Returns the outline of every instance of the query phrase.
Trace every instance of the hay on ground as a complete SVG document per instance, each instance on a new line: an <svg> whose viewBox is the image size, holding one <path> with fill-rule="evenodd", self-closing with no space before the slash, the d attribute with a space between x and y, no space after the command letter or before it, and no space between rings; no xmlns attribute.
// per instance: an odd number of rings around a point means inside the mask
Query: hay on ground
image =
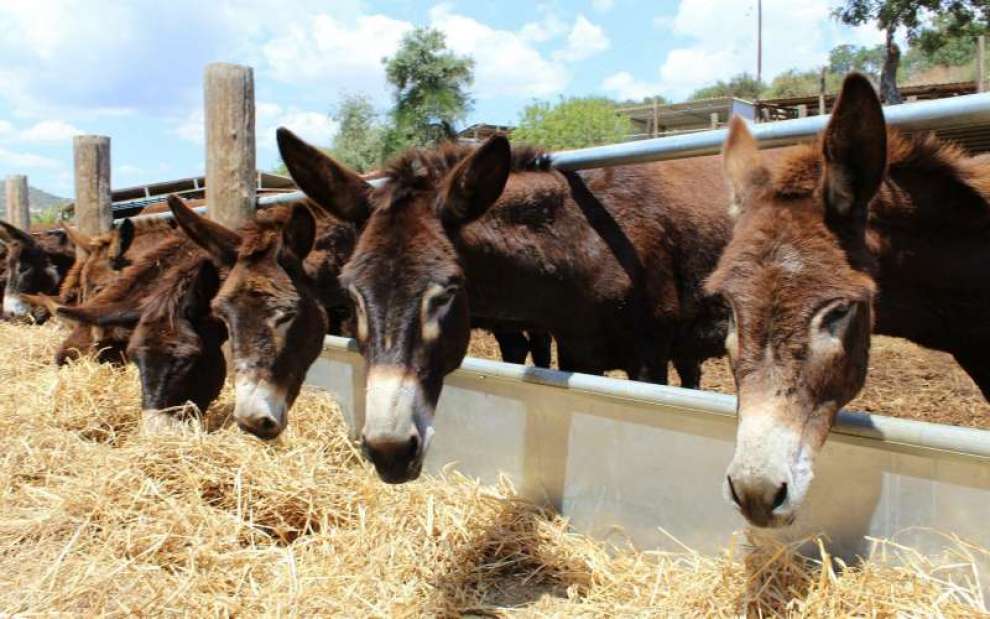
<svg viewBox="0 0 990 619"><path fill-rule="evenodd" d="M189 428L151 437L140 434L137 373L84 361L57 370L50 362L60 333L55 327L19 327L0 323L0 437L0 615L243 615L442 616L471 615L566 616L913 615L971 616L984 610L972 570L972 555L986 551L960 545L958 555L936 563L892 543L878 542L876 556L862 565L846 567L823 552L818 560L800 559L792 546L768 545L751 551L740 544L713 558L693 552L643 552L612 548L570 531L563 518L517 498L507 482L487 487L452 472L398 487L381 484L349 443L339 410L325 394L306 390L294 409L287 435L268 445L221 423L232 406L229 392L211 412L215 433Z"/></svg>

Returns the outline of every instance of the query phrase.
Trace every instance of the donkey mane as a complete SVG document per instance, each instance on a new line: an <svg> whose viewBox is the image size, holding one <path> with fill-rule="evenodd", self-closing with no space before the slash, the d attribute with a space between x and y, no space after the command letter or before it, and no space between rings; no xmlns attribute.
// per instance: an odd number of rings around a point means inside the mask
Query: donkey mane
<svg viewBox="0 0 990 619"><path fill-rule="evenodd" d="M387 182L378 192L386 193L391 196L391 202L395 203L406 197L436 188L445 176L461 162L477 150L477 146L444 142L434 148L411 148L398 155L386 164L383 175ZM541 148L525 145L517 146L513 145L511 152L511 172L534 171L550 170L550 160L547 152Z"/></svg>
<svg viewBox="0 0 990 619"><path fill-rule="evenodd" d="M184 249L190 249L194 246L188 239L183 236L178 235L164 240L146 253L138 257L134 264L130 265L122 271L119 277L97 295L97 299L101 301L120 301L128 297L136 285L144 281L146 274L155 268L159 268L160 264Z"/></svg>
<svg viewBox="0 0 990 619"><path fill-rule="evenodd" d="M936 177L965 186L986 204L990 204L990 156L971 157L963 148L952 142L943 141L933 133L905 135L894 129L887 129L887 178L905 171L914 174L920 173L929 178ZM783 159L773 172L773 190L777 197L784 200L806 197L816 191L820 180L822 160L822 137L815 141L796 147ZM984 208L982 217L990 217L990 208Z"/></svg>
<svg viewBox="0 0 990 619"><path fill-rule="evenodd" d="M174 322L181 312L181 306L190 288L194 285L195 278L190 275L205 262L210 262L209 258L201 254L193 254L165 272L154 288L144 300L141 305L142 314L153 319L165 317L169 320L169 324L174 326Z"/></svg>
<svg viewBox="0 0 990 619"><path fill-rule="evenodd" d="M75 260L66 275L59 289L59 298L64 298L80 285L80 281L86 260ZM135 236L174 229L173 222L166 220L139 220L133 220ZM110 246L116 236L113 230L94 236L90 239L92 245L91 251L95 252Z"/></svg>

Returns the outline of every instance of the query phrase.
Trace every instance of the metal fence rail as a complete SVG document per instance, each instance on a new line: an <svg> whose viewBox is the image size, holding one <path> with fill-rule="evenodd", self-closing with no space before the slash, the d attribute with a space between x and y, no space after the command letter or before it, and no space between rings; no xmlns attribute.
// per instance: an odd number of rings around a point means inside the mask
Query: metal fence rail
<svg viewBox="0 0 990 619"><path fill-rule="evenodd" d="M550 157L552 166L560 169L577 170L719 154L727 133L725 128L696 133L670 136L552 153ZM883 107L887 124L906 131L955 129L985 126L990 131L990 92ZM813 137L825 128L830 116L817 116L751 125L752 133L764 148L794 144ZM258 198L257 203L260 208L297 201L304 198L304 193L296 191ZM171 218L170 212L138 217L155 218ZM197 207L197 211L204 214L206 207ZM384 181L376 180L369 182L374 186Z"/></svg>

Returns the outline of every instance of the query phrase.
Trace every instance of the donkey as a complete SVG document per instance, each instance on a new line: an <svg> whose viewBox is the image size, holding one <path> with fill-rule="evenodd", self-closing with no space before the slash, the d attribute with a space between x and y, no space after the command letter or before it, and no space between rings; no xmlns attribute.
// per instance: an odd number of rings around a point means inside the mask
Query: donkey
<svg viewBox="0 0 990 619"><path fill-rule="evenodd" d="M140 255L150 250L163 240L174 233L175 224L168 220L140 220L136 223L128 218L123 220L111 231L95 236L86 235L66 224L63 228L78 250L77 259L67 274L59 290L59 301L64 304L71 303L83 303L97 294L118 277L123 270L137 261Z"/></svg>
<svg viewBox="0 0 990 619"><path fill-rule="evenodd" d="M444 376L460 366L468 343L471 316L537 327L553 334L560 347L561 368L597 372L618 366L634 377L664 383L671 355L684 384L697 386L700 360L722 353L724 333L698 318L728 315L720 299L702 294L702 280L713 268L732 227L723 205L727 199L717 158L629 166L579 173L551 170L544 152L526 147L512 151L507 140L498 135L477 148L445 145L434 151L411 150L387 166L385 185L377 189L286 129L278 129L280 152L294 180L312 201L362 229L355 251L340 277L355 301L357 339L367 364L366 421L361 433L363 448L384 481L398 484L417 477L433 433L432 423Z"/></svg>
<svg viewBox="0 0 990 619"><path fill-rule="evenodd" d="M726 342L737 388L739 422L735 452L724 483L726 494L753 526L782 527L794 521L812 480L815 459L839 410L861 390L867 371L871 331L908 338L924 346L952 352L987 395L990 384L990 279L990 159L966 157L961 151L930 136L908 138L886 129L882 108L868 79L855 73L846 78L828 126L815 144L796 147L769 166L741 118L733 118L724 148L724 163L736 219L733 235L706 287L725 298L733 310Z"/></svg>
<svg viewBox="0 0 990 619"><path fill-rule="evenodd" d="M50 230L38 235L28 233L0 220L0 239L6 246L5 264L6 268L6 281L3 298L3 313L12 318L31 318L41 323L49 317L44 310L36 308L23 300L24 294L57 294L59 287L75 260L75 250L69 238L61 230Z"/></svg>

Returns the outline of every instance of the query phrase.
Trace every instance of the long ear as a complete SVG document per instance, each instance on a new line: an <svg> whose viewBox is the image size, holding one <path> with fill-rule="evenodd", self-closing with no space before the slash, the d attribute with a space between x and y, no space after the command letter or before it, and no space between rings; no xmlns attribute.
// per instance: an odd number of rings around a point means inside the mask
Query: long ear
<svg viewBox="0 0 990 619"><path fill-rule="evenodd" d="M168 205L180 227L193 241L224 265L233 265L236 261L237 251L241 241L240 235L220 224L200 216L185 204L183 200L174 195L168 195Z"/></svg>
<svg viewBox="0 0 990 619"><path fill-rule="evenodd" d="M80 306L59 306L56 312L58 316L86 324L101 326L119 326L132 327L136 325L140 318L140 311L126 302L119 302L100 305Z"/></svg>
<svg viewBox="0 0 990 619"><path fill-rule="evenodd" d="M193 281L182 301L182 311L187 318L195 321L210 313L210 303L219 290L221 284L217 267L209 260L203 260L197 266L195 271L192 275Z"/></svg>
<svg viewBox="0 0 990 619"><path fill-rule="evenodd" d="M130 218L125 218L114 231L109 249L109 258L116 268L123 260L124 256L133 242L135 231L134 225ZM122 268L127 265L121 265Z"/></svg>
<svg viewBox="0 0 990 619"><path fill-rule="evenodd" d="M498 135L492 137L465 159L448 175L444 202L441 208L441 217L446 225L463 225L480 217L497 201L503 190L507 181L511 166L511 151L509 142L504 136Z"/></svg>
<svg viewBox="0 0 990 619"><path fill-rule="evenodd" d="M293 206L291 214L282 231L283 239L283 248L289 250L300 260L305 259L313 247L316 231L316 222L310 210L304 205L297 204Z"/></svg>
<svg viewBox="0 0 990 619"><path fill-rule="evenodd" d="M292 178L303 192L318 205L342 220L363 224L370 214L369 195L372 187L356 173L341 165L318 149L305 142L288 129L282 127L277 130L277 140L281 156Z"/></svg>
<svg viewBox="0 0 990 619"><path fill-rule="evenodd" d="M758 143L749 130L744 120L738 115L733 115L729 124L728 133L723 149L723 164L724 172L730 188L731 200L729 211L731 216L736 217L742 212L753 189L768 179L769 173L762 160L758 147Z"/></svg>
<svg viewBox="0 0 990 619"><path fill-rule="evenodd" d="M67 224L63 224L63 229L65 233L75 246L85 254L93 253L93 242L91 237L82 233L73 227Z"/></svg>
<svg viewBox="0 0 990 619"><path fill-rule="evenodd" d="M18 242L31 247L35 246L36 243L34 239L31 235L8 223L0 220L0 236L7 242Z"/></svg>
<svg viewBox="0 0 990 619"><path fill-rule="evenodd" d="M846 78L823 137L824 176L822 181L826 205L826 218L831 223L851 222L865 225L868 204L880 186L886 168L886 125L880 102L870 82L861 74L851 73Z"/></svg>

